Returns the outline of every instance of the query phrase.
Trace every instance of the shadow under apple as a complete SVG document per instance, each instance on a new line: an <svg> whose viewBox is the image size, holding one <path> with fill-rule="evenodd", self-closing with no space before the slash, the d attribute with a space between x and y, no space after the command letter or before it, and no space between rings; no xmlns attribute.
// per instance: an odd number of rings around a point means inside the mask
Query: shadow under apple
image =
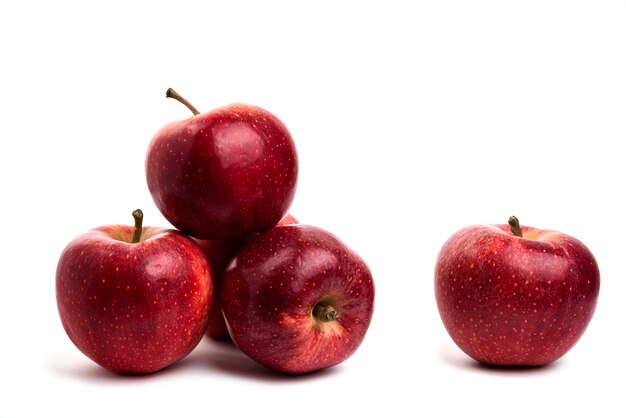
<svg viewBox="0 0 626 418"><path fill-rule="evenodd" d="M148 381L183 372L196 372L208 371L215 373L228 374L248 379L252 379L267 382L282 382L307 381L313 379L324 378L342 371L340 365L330 368L300 375L292 375L276 372L259 364L242 353L231 341L217 340L204 340L185 358L161 370L147 374L119 374L106 370L85 357L74 354L60 353L53 355L48 359L47 366L52 372L62 377L104 384L112 383Z"/></svg>
<svg viewBox="0 0 626 418"><path fill-rule="evenodd" d="M308 373L295 375L280 373L263 366L248 357L239 350L231 341L215 340L204 342L210 348L204 360L204 364L211 369L237 376L270 382L301 381L327 377L341 371L341 365Z"/></svg>
<svg viewBox="0 0 626 418"><path fill-rule="evenodd" d="M198 353L193 352L185 358L169 366L155 372L144 374L120 374L112 372L100 366L86 358L78 359L74 355L70 359L68 355L57 354L50 357L47 363L47 367L54 373L61 377L86 381L94 383L113 383L118 384L122 382L134 382L152 380L176 373L183 369L196 368L203 358Z"/></svg>
<svg viewBox="0 0 626 418"><path fill-rule="evenodd" d="M487 373L509 375L518 375L548 373L551 372L562 366L564 358L543 366L503 366L491 365L479 362L468 356L459 349L454 344L441 344L438 351L439 356L446 364L459 369L469 371L475 371Z"/></svg>

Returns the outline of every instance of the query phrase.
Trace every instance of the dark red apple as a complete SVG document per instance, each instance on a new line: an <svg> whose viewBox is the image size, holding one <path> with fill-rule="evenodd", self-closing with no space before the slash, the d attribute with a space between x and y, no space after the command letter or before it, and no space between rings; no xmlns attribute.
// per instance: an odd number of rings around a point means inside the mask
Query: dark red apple
<svg viewBox="0 0 626 418"><path fill-rule="evenodd" d="M224 274L227 268L234 258L240 248L253 237L258 233L253 233L250 237L235 239L207 240L195 239L207 257L213 274L214 292L214 298L209 317L209 321L206 334L210 339L226 340L230 339L226 325L224 321L221 306L221 292ZM276 226L296 224L299 222L292 215L288 214Z"/></svg>
<svg viewBox="0 0 626 418"><path fill-rule="evenodd" d="M226 273L222 296L223 312L232 340L241 351L264 366L283 373L300 374L334 366L344 361L355 352L364 339L372 317L374 300L374 284L369 268L361 258L334 235L317 227L302 225L287 225L268 230L249 242L238 254Z"/></svg>
<svg viewBox="0 0 626 418"><path fill-rule="evenodd" d="M136 226L112 225L99 227L80 235L69 243L61 254L56 271L56 297L61 322L70 339L81 352L101 366L111 371L126 374L141 374L155 372L185 357L199 343L206 329L212 294L212 282L210 268L202 251L190 238L175 230L141 226L142 211L135 211Z"/></svg>
<svg viewBox="0 0 626 418"><path fill-rule="evenodd" d="M467 354L481 363L502 366L537 366L549 364L561 357L573 347L583 334L593 316L599 294L600 274L596 260L587 247L577 239L559 232L519 226L517 218L511 217L509 225L478 225L465 228L453 235L443 246L437 259L435 273L435 297L442 320L453 341Z"/></svg>
<svg viewBox="0 0 626 418"><path fill-rule="evenodd" d="M238 238L274 227L287 212L294 198L297 183L298 161L294 142L285 125L274 115L259 107L243 104L232 104L201 114L170 88L167 95L185 103L193 112L195 116L185 120L173 122L165 126L155 134L148 149L145 166L148 188L159 210L170 223L183 232L196 238L207 239Z"/></svg>

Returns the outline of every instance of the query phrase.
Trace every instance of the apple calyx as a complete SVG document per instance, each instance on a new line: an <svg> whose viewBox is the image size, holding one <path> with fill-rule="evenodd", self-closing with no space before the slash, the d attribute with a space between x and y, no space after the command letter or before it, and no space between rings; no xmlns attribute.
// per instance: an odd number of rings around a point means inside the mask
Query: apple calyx
<svg viewBox="0 0 626 418"><path fill-rule="evenodd" d="M193 116L201 114L200 113L193 105L182 96L175 91L174 89L170 88L168 88L166 92L166 97L168 98L172 98L180 102L186 106L195 115Z"/></svg>
<svg viewBox="0 0 626 418"><path fill-rule="evenodd" d="M133 217L135 222L134 226L134 230L131 243L137 243L140 241L142 233L143 212L139 209L136 209L132 214Z"/></svg>
<svg viewBox="0 0 626 418"><path fill-rule="evenodd" d="M523 236L519 220L516 216L510 216L508 223L513 234L518 237L523 237Z"/></svg>
<svg viewBox="0 0 626 418"><path fill-rule="evenodd" d="M313 309L312 314L316 319L322 322L330 322L334 320L338 317L338 313L333 306L325 302L318 302Z"/></svg>

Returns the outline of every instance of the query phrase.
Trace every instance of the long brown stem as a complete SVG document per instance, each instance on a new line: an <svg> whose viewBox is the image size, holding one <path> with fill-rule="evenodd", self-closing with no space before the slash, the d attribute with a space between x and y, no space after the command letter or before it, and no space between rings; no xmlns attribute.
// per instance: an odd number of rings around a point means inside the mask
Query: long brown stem
<svg viewBox="0 0 626 418"><path fill-rule="evenodd" d="M196 115L201 114L200 113L192 104L179 94L173 89L172 88L168 88L166 92L166 97L169 98L173 98L185 105L185 106L191 110L194 115Z"/></svg>

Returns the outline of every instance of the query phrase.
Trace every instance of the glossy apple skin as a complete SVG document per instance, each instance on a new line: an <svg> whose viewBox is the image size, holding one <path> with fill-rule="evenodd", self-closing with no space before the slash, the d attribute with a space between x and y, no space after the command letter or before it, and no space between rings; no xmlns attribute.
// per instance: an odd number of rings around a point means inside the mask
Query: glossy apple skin
<svg viewBox="0 0 626 418"><path fill-rule="evenodd" d="M204 239L238 238L253 232L263 231L276 225L287 212L294 198L297 183L298 161L294 142L288 130L278 118L261 108L242 104L232 104L185 120L172 122L157 132L152 140L147 153L145 166L148 187L156 205L166 219L179 230L193 237Z"/></svg>
<svg viewBox="0 0 626 418"><path fill-rule="evenodd" d="M228 266L235 256L242 245L243 239L203 240L195 239L202 250L210 264L213 275L214 292L207 327L205 334L209 338L217 340L229 340L230 338L223 316L221 308L221 294L225 272Z"/></svg>
<svg viewBox="0 0 626 418"><path fill-rule="evenodd" d="M214 295L207 328L206 332L206 336L212 339L219 340L230 340L230 336L223 317L221 306L221 293L223 285L225 271L243 245L259 233L254 233L248 237L236 239L208 240L195 239L207 258L213 274ZM288 213L278 224L277 226L289 225L298 223L297 219Z"/></svg>
<svg viewBox="0 0 626 418"><path fill-rule="evenodd" d="M210 268L204 254L192 240L178 231L144 226L140 243L132 243L133 226L111 225L96 228L75 238L64 249L58 262L56 274L56 299L61 322L68 336L78 349L99 365L113 372L124 374L143 374L157 371L185 357L200 341L206 329L213 289Z"/></svg>
<svg viewBox="0 0 626 418"><path fill-rule="evenodd" d="M259 235L241 250L227 271L223 291L223 312L233 342L250 358L275 371L291 374L301 374L337 365L353 354L363 341L372 318L374 303L374 285L371 273L365 262L334 235L320 228L304 225L289 225L272 229ZM331 303L339 315L332 321L322 322L313 315L314 307L321 302Z"/></svg>
<svg viewBox="0 0 626 418"><path fill-rule="evenodd" d="M443 246L437 259L435 273L435 296L441 318L452 339L465 353L481 363L499 366L539 366L548 364L560 358L575 345L591 321L597 302L600 284L599 268L593 255L583 243L563 233L527 227L522 227L523 238L515 236L508 225L478 225L465 228L453 235Z"/></svg>

